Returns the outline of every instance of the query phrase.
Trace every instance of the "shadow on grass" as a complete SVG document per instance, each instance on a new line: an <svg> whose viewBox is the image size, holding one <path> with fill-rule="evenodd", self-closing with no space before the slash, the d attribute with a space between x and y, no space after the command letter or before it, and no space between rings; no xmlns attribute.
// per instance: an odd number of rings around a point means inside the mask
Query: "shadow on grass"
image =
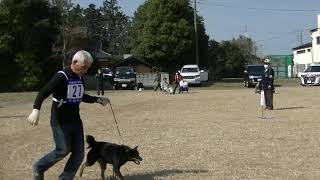
<svg viewBox="0 0 320 180"><path fill-rule="evenodd" d="M308 108L306 107L281 107L283 108L279 107L281 108L275 108L272 110L286 110L299 109Z"/></svg>
<svg viewBox="0 0 320 180"><path fill-rule="evenodd" d="M178 174L197 174L206 173L209 171L207 170L195 169L189 170L172 169L168 170L163 170L151 172L142 173L138 174L128 175L123 174L125 180L152 180L159 179L159 177L165 178L166 179L170 179L170 178L166 176L170 176ZM101 180L101 178L86 178L86 180ZM106 180L115 180L115 178L113 178L110 176L106 176Z"/></svg>
<svg viewBox="0 0 320 180"><path fill-rule="evenodd" d="M209 171L205 170L197 169L189 170L171 169L169 170L164 170L140 174L138 174L126 176L125 177L126 180L153 180L157 178L155 177L164 177L177 174L190 174L188 173L197 174L206 173Z"/></svg>

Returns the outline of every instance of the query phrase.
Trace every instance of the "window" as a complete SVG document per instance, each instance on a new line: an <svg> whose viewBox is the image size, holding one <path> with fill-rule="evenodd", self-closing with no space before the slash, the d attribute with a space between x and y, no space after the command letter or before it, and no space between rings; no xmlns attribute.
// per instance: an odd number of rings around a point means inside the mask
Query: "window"
<svg viewBox="0 0 320 180"><path fill-rule="evenodd" d="M297 51L297 54L300 54L305 53L305 50L301 50Z"/></svg>
<svg viewBox="0 0 320 180"><path fill-rule="evenodd" d="M183 68L182 71L183 73L188 72L198 72L199 71L198 68Z"/></svg>
<svg viewBox="0 0 320 180"><path fill-rule="evenodd" d="M316 43L319 44L320 44L320 37L319 35L316 39Z"/></svg>
<svg viewBox="0 0 320 180"><path fill-rule="evenodd" d="M310 66L304 71L307 72L320 72L320 66Z"/></svg>

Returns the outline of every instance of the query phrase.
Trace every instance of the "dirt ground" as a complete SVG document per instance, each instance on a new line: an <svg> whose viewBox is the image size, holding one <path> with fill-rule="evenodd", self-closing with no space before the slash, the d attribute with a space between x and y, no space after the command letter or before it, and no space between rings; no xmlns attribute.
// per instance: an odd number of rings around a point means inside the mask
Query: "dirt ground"
<svg viewBox="0 0 320 180"><path fill-rule="evenodd" d="M274 110L263 112L268 119L260 119L261 114L260 97L253 93L253 89L244 88L224 90L212 90L204 88L191 88L189 94L168 95L148 90L142 92L134 91L107 91L106 97L110 97L125 144L133 147L137 145L143 160L141 164L127 163L121 170L127 180L157 180L161 179L180 180L207 180L224 179L229 180L238 179L245 180L280 179L289 180L320 179L320 127L319 118L320 100L320 87L278 87L274 96ZM41 111L40 120L38 127L31 127L26 120L31 110L36 93L1 93L0 101L0 179L7 180L32 180L32 166L35 161L54 148L49 124L50 98L46 100ZM81 113L84 124L85 134L91 134L99 140L120 143L113 117L109 106L103 107L97 104L83 104L81 106ZM86 169L82 178L77 174L76 180L98 180L100 172L98 164ZM63 169L66 158L46 172L46 179L56 180ZM106 173L110 177L111 171L110 165ZM94 95L93 91L88 93Z"/></svg>

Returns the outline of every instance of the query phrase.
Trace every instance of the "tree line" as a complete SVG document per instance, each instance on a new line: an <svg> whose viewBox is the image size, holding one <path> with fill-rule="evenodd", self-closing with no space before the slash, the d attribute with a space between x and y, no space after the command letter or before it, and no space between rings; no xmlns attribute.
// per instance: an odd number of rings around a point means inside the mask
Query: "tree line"
<svg viewBox="0 0 320 180"><path fill-rule="evenodd" d="M123 54L133 54L164 71L173 72L185 64L195 63L195 36L193 16L194 11L189 0L148 0L138 7L133 17L125 15L118 4L117 0L105 0L100 8L91 3L86 9L77 4L73 4L71 0L1 0L0 5L0 76L1 84L0 91L10 91L35 90L42 86L44 82L48 81L53 73L69 64L72 54L79 49L83 49L93 52L102 50L112 55L110 65L122 60ZM260 59L253 53L257 50L254 41L247 37L243 36L227 41L218 42L210 38L206 33L203 17L198 16L196 21L198 32L200 65L209 69L215 79L226 77L241 77L245 63L251 63Z"/></svg>

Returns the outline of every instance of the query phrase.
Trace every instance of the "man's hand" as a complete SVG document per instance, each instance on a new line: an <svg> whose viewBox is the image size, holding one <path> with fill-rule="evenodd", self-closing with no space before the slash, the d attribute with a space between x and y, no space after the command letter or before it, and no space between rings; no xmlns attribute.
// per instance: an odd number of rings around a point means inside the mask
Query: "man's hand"
<svg viewBox="0 0 320 180"><path fill-rule="evenodd" d="M97 99L97 103L102 104L100 105L106 106L109 102L110 104L110 100L108 98L104 97L98 97Z"/></svg>
<svg viewBox="0 0 320 180"><path fill-rule="evenodd" d="M37 109L33 109L31 114L29 115L28 120L31 125L34 126L38 125L39 118L40 114L40 110Z"/></svg>
<svg viewBox="0 0 320 180"><path fill-rule="evenodd" d="M268 89L271 89L271 85L268 85Z"/></svg>

